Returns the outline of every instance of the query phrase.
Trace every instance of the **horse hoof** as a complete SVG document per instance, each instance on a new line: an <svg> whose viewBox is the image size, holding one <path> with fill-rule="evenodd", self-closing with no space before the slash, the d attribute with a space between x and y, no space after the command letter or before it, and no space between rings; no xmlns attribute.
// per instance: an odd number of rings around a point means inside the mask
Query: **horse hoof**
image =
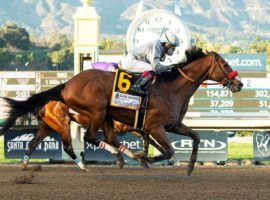
<svg viewBox="0 0 270 200"><path fill-rule="evenodd" d="M84 170L82 171L88 172L88 170L86 166L85 166L81 161L78 165L80 169Z"/></svg>
<svg viewBox="0 0 270 200"><path fill-rule="evenodd" d="M86 172L90 172L89 171L86 167L82 169Z"/></svg>
<svg viewBox="0 0 270 200"><path fill-rule="evenodd" d="M133 159L135 160L139 160L145 156L145 153L142 151L136 151L138 152L134 152L133 155Z"/></svg>
<svg viewBox="0 0 270 200"><path fill-rule="evenodd" d="M124 162L116 162L117 165L119 169L122 169L124 166Z"/></svg>
<svg viewBox="0 0 270 200"><path fill-rule="evenodd" d="M139 159L140 162L142 167L148 169L150 168L150 163L142 159Z"/></svg>
<svg viewBox="0 0 270 200"><path fill-rule="evenodd" d="M188 166L187 175L190 176L194 168L194 164L189 164Z"/></svg>
<svg viewBox="0 0 270 200"><path fill-rule="evenodd" d="M41 165L39 165L31 167L31 171L42 171Z"/></svg>
<svg viewBox="0 0 270 200"><path fill-rule="evenodd" d="M24 171L28 170L27 169L27 165L23 163L21 166L21 170Z"/></svg>

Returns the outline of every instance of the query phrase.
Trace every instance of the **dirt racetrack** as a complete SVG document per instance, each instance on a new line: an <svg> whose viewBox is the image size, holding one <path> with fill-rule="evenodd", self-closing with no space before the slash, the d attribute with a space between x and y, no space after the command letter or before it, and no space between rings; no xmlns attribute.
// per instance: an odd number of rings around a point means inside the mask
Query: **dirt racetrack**
<svg viewBox="0 0 270 200"><path fill-rule="evenodd" d="M138 167L127 167L121 170L113 166L89 166L89 172L84 172L74 165L43 165L41 171L21 171L19 165L0 165L0 199L5 200L22 199L26 200L31 199L39 200L44 199L81 199L116 200L127 199L131 200L136 199L164 199L168 200L177 199L231 199L229 200L239 199L243 200L250 199L256 200L261 199L270 200L270 167L259 166L245 167L227 167L223 166L217 167L203 167L197 166L191 176L187 177L185 167L153 167L150 169L145 169ZM34 176L32 184L19 184L14 181L23 176L28 176L30 175Z"/></svg>

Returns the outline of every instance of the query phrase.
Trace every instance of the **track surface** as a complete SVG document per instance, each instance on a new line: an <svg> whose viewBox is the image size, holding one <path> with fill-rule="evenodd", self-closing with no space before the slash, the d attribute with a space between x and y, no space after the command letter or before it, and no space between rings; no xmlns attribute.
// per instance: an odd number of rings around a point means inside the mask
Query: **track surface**
<svg viewBox="0 0 270 200"><path fill-rule="evenodd" d="M84 172L75 166L56 165L50 166L47 165L43 166L41 171L21 171L19 165L0 165L0 200L6 199L10 200L17 199L39 199L88 199L117 200L126 199L130 200L137 199L156 199L154 200L163 199L167 200L178 199L228 199L232 200L237 199L257 199L270 199L270 167L257 166L247 167L196 167L194 173L189 177L186 176L186 167L153 167L150 169L143 169L139 167L127 167L121 170L113 166L89 166L89 172ZM28 176L30 174L34 174L33 184L21 184L15 183L15 179L24 175Z"/></svg>

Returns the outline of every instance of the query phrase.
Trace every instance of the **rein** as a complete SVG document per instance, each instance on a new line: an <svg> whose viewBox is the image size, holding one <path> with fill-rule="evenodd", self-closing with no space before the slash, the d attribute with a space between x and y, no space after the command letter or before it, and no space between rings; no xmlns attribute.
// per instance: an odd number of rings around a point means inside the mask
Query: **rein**
<svg viewBox="0 0 270 200"><path fill-rule="evenodd" d="M216 60L214 54L214 61L215 65L212 65L213 67L212 66L207 74L207 75L211 76L215 68L218 66L225 76L225 77L221 82L213 83L207 83L201 82L203 83L198 82L184 73L182 69L178 68L177 68L179 73L186 79L198 85L224 85L228 80L233 78L237 76L238 76L238 72L236 71L232 71L228 73L225 72L223 68L222 68Z"/></svg>
<svg viewBox="0 0 270 200"><path fill-rule="evenodd" d="M185 78L190 81L194 83L196 83L196 81L192 78L187 75L179 68L177 68L180 74Z"/></svg>
<svg viewBox="0 0 270 200"><path fill-rule="evenodd" d="M183 77L191 82L196 83L198 85L219 85L222 83L199 83L195 80L184 73L182 69L178 68L177 68L179 72Z"/></svg>

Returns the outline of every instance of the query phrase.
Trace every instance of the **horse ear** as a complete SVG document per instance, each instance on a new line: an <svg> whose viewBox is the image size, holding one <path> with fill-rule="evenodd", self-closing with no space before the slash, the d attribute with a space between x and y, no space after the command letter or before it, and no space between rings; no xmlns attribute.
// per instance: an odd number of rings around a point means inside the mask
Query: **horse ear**
<svg viewBox="0 0 270 200"><path fill-rule="evenodd" d="M206 52L207 54L211 54L210 53L207 49Z"/></svg>

